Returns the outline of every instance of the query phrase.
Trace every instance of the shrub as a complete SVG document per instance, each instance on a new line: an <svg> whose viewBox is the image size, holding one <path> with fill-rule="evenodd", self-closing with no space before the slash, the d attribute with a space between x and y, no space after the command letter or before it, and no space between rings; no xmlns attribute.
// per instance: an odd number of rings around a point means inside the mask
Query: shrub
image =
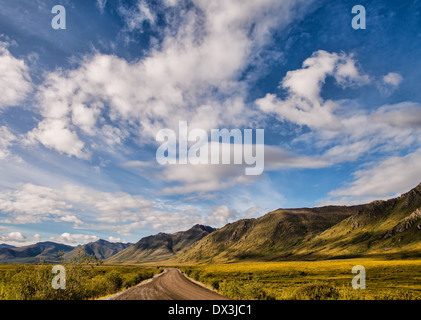
<svg viewBox="0 0 421 320"><path fill-rule="evenodd" d="M151 277L161 269L148 269L141 267L102 267L98 261L80 252L78 256L67 262L63 261L61 264L65 267L66 275L66 289L53 289L52 284L53 275L51 265L45 265L41 263L38 265L19 265L15 266L5 273L4 269L0 275L0 299L19 300L78 300L95 298L115 293L120 290L123 286L128 287L135 285L145 279Z"/></svg>
<svg viewBox="0 0 421 320"><path fill-rule="evenodd" d="M248 300L270 300L274 297L269 296L263 287L262 283L257 280L258 279L254 279L249 281L230 281L224 280L219 283L219 291L228 297L235 299Z"/></svg>
<svg viewBox="0 0 421 320"><path fill-rule="evenodd" d="M304 286L297 289L293 295L292 299L299 300L335 300L339 299L340 295L339 291L334 287L328 284L318 283L313 284L308 284Z"/></svg>
<svg viewBox="0 0 421 320"><path fill-rule="evenodd" d="M105 278L108 284L109 292L112 293L119 291L121 289L123 282L123 280L119 272L115 270L113 270L106 274Z"/></svg>

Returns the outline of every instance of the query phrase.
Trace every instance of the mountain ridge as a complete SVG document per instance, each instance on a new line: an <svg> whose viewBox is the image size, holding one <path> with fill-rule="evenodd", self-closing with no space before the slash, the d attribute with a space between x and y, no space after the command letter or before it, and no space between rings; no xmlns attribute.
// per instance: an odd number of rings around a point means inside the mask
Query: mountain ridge
<svg viewBox="0 0 421 320"><path fill-rule="evenodd" d="M137 262L160 261L168 259L174 256L180 251L196 242L208 234L214 232L215 228L198 224L185 231L180 231L170 234L161 232L157 234L148 236L142 238L136 243L132 245L106 260L108 262Z"/></svg>
<svg viewBox="0 0 421 320"><path fill-rule="evenodd" d="M77 247L74 247L47 241L28 246L15 248L0 247L0 263L35 263L42 259L48 262L58 262L58 253L63 252L66 259L74 257L81 247L87 255L93 255L108 263L148 263L155 262L180 263L221 263L248 260L274 261L285 260L310 260L361 257L407 258L421 256L421 184L397 197L386 200L377 200L363 205L341 206L332 205L310 208L277 209L258 218L242 219L229 223L218 229L208 226L197 224L187 230L169 234L162 232L142 238L134 244L111 243L103 239Z"/></svg>
<svg viewBox="0 0 421 320"><path fill-rule="evenodd" d="M38 263L43 260L46 263L54 263L60 261L60 252L65 253L70 251L74 249L74 247L67 245L50 241L43 241L45 242L40 242L30 245L14 248L4 248L0 249L0 263Z"/></svg>
<svg viewBox="0 0 421 320"><path fill-rule="evenodd" d="M210 263L233 262L246 259L253 259L269 261L276 260L311 260L368 256L397 257L412 257L421 255L421 183L414 188L398 197L387 200L377 200L367 204L348 206L330 206L310 208L278 209L256 219L240 220L227 225L202 239L196 244L181 252L174 258L174 262L185 263Z"/></svg>
<svg viewBox="0 0 421 320"><path fill-rule="evenodd" d="M96 257L99 260L104 260L114 255L123 250L131 245L131 243L111 242L103 239L99 239L99 240L82 245L76 246L72 251L68 252L63 256L65 260L69 260L78 256L81 249L83 251L83 255Z"/></svg>
<svg viewBox="0 0 421 320"><path fill-rule="evenodd" d="M0 248L0 263L11 263L15 264L30 263L38 263L43 260L46 263L58 263L63 260L68 261L77 256L81 248L85 255L93 255L100 260L102 260L130 245L131 244L112 243L102 239L97 240L97 241L82 245L76 246L72 246L60 243L50 241L38 242L34 244L18 247L7 248L7 247Z"/></svg>

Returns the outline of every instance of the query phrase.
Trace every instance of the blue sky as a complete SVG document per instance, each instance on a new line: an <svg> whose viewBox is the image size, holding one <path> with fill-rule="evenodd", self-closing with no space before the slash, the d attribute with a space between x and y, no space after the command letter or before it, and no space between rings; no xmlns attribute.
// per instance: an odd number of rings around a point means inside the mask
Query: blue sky
<svg viewBox="0 0 421 320"><path fill-rule="evenodd" d="M421 99L420 82L421 58L421 1L358 1L366 10L366 29L354 30L351 26L353 1L232 0L216 1L195 0L69 1L0 0L0 199L0 242L20 245L50 240L74 245L100 239L135 242L148 234L184 230L199 222L217 227L242 218L258 217L277 208L320 206L332 204L349 205L389 198L407 191L421 182ZM177 131L179 121L187 121L189 129L265 129L265 171L259 176L245 176L244 165L158 165L156 158L158 131L165 128ZM66 30L53 30L51 8L61 4L66 10Z"/></svg>

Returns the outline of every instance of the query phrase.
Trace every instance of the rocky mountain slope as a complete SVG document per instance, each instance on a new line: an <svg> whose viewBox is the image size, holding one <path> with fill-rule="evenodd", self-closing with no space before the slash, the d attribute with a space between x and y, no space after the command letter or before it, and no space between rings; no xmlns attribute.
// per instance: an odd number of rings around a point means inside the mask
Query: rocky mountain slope
<svg viewBox="0 0 421 320"><path fill-rule="evenodd" d="M273 260L326 259L368 256L394 258L421 256L421 184L415 188L399 197L384 201L375 201L365 205L349 206L331 206L315 208L291 209L280 209L269 213L257 219L250 219L237 221L226 226L205 237L194 245L181 252L175 257L177 262L188 263L209 263L235 261L247 259L260 260Z"/></svg>

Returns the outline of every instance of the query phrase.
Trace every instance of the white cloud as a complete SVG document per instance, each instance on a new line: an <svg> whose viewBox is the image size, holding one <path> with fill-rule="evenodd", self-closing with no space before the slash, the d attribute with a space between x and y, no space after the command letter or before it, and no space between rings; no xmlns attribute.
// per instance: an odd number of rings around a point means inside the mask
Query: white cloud
<svg viewBox="0 0 421 320"><path fill-rule="evenodd" d="M340 121L335 114L335 110L341 106L330 100L324 101L321 95L321 88L328 76L334 77L338 84L344 87L349 86L368 84L369 79L367 75L361 75L356 66L356 61L350 56L343 54L329 53L320 49L303 62L302 68L288 72L282 82L282 87L287 90L289 95L286 100L279 99L273 94L268 94L263 98L257 100L256 103L261 110L267 113L274 113L282 120L290 121L299 125L305 125L313 129L331 130L336 131L340 129Z"/></svg>
<svg viewBox="0 0 421 320"><path fill-rule="evenodd" d="M91 235L79 234L62 233L60 236L52 237L50 239L51 241L65 244L70 245L76 245L83 244L96 241L100 239L96 236Z"/></svg>
<svg viewBox="0 0 421 320"><path fill-rule="evenodd" d="M143 0L139 0L134 8L127 9L123 6L119 6L119 12L122 16L125 21L128 31L132 32L136 30L143 31L143 27L145 22L147 22L152 25L156 22L157 18L155 13L151 10L147 2Z"/></svg>
<svg viewBox="0 0 421 320"><path fill-rule="evenodd" d="M83 223L80 219L73 215L67 215L63 216L59 219L60 221L74 223L76 225L83 224Z"/></svg>
<svg viewBox="0 0 421 320"><path fill-rule="evenodd" d="M394 92L399 86L403 80L403 78L400 74L392 72L391 72L381 78L382 79L377 82L377 87L381 94L385 95L383 96L388 96Z"/></svg>
<svg viewBox="0 0 421 320"><path fill-rule="evenodd" d="M287 99L281 99L273 94L268 94L263 98L259 99L255 102L263 112L275 114L282 120L291 122L300 126L306 126L312 130L295 139L297 143L301 141L314 146L324 153L317 158L330 164L347 161L355 161L368 152L389 152L403 149L420 142L417 138L417 134L421 128L421 108L418 104L406 102L388 106L383 106L375 110L368 112L354 105L347 106L347 100L339 101L325 100L321 95L323 85L327 76L335 78L336 82L343 87L369 84L370 78L366 75L361 74L353 57L345 54L330 53L323 51L317 51L309 58L305 60L301 69L289 71L282 82L282 86L288 91ZM388 81L397 84L396 76L388 76Z"/></svg>
<svg viewBox="0 0 421 320"><path fill-rule="evenodd" d="M166 194L201 193L225 189L238 184L249 184L262 177L260 175L254 176L244 174L246 168L253 168L261 164L257 163L251 164L246 164L243 157L241 164L234 164L234 144L230 145L230 148L224 149L225 143L219 143L211 142L207 144L208 148L208 164L173 164L154 167L154 176L164 181L177 184L163 188L162 193ZM325 157L301 156L284 150L281 147L264 145L264 157L261 157L262 165L263 169L262 174L266 171L270 171L289 168L318 168L330 166L333 163ZM220 148L220 160L219 164L211 164L211 147L216 145ZM230 159L230 164L222 164L221 155L228 152ZM144 167L148 165L143 162L138 164L130 162L125 166L130 167ZM256 155L256 147L253 145L252 152ZM243 152L243 145L240 150ZM151 169L148 173L152 173Z"/></svg>
<svg viewBox="0 0 421 320"><path fill-rule="evenodd" d="M22 243L27 241L27 237L23 235L19 232L11 232L9 233L0 235L0 240L1 242L5 242L9 244L12 243Z"/></svg>
<svg viewBox="0 0 421 320"><path fill-rule="evenodd" d="M84 220L111 223L133 221L137 221L141 211L147 210L151 207L152 203L139 196L134 196L121 192L112 193L99 191L83 187L72 185L65 185L60 188L54 188L44 187L28 183L23 185L18 189L5 191L0 194L0 210L6 217L2 222L9 223L18 223L22 224L31 223L38 223L47 220L61 221L74 224L74 228L85 224Z"/></svg>
<svg viewBox="0 0 421 320"><path fill-rule="evenodd" d="M146 200L142 197L121 192L112 193L99 191L74 185L67 185L57 188L44 187L31 184L26 184L15 190L4 191L0 196L0 210L4 219L0 222L17 224L40 223L46 221L52 221L63 226L67 223L72 223L74 229L109 231L128 236L133 232L146 228L163 231L173 232L187 229L197 223L219 225L235 216L235 211L231 210L226 207L215 207L207 214L198 214L207 210L203 208L183 205L174 205L157 200L153 202ZM78 234L74 235L67 232L59 236L51 238L51 240L70 244L83 242L93 241L97 238L91 238Z"/></svg>
<svg viewBox="0 0 421 320"><path fill-rule="evenodd" d="M194 8L173 2L166 5L175 6L171 11L156 5L155 10L162 10L168 24L159 46L153 48L144 59L130 63L116 56L99 54L84 59L78 68L68 71L57 70L48 74L37 95L41 114L44 118L30 134L32 141L38 141L48 147L71 156L87 158L91 145L88 138L103 140L102 127L107 123L102 116L107 113L113 127L136 135L141 142L153 142L157 131L163 127L176 128L179 120L187 120L192 126L206 129L215 128L226 123L238 126L247 123L252 113L245 107L243 99L246 91L246 83L238 80L243 69L251 63L255 54L268 42L270 32L275 26L282 30L309 2L267 0L263 1L226 1L212 2L198 0L193 2ZM146 21L153 24L156 19L151 7L142 0L137 2L135 9L124 16L130 28L136 30Z"/></svg>
<svg viewBox="0 0 421 320"><path fill-rule="evenodd" d="M392 86L395 87L399 86L402 81L403 81L403 77L400 74L391 72L389 73L383 77L383 82Z"/></svg>
<svg viewBox="0 0 421 320"><path fill-rule="evenodd" d="M285 150L279 147L275 146L271 146L265 145L265 170L276 170L290 168L303 168L314 169L326 167L330 166L332 163L330 157L305 156L301 156Z"/></svg>
<svg viewBox="0 0 421 320"><path fill-rule="evenodd" d="M29 141L33 141L37 140L43 144L46 148L54 149L60 153L64 153L70 156L74 156L80 158L89 158L89 154L83 151L84 143L80 140L75 132L70 130L64 119L46 119L39 123L38 128L35 129L28 133L28 137Z"/></svg>
<svg viewBox="0 0 421 320"><path fill-rule="evenodd" d="M342 201L346 200L350 202L355 198L360 199L364 197L368 197L372 199L376 197L384 199L406 192L416 186L421 182L421 149L402 157L396 156L390 157L377 163L373 163L368 167L360 170L354 173L354 181L347 186L343 188L331 191L329 194L334 197L343 197Z"/></svg>
<svg viewBox="0 0 421 320"><path fill-rule="evenodd" d="M107 2L107 0L97 0L96 2L99 9L101 13L103 13Z"/></svg>
<svg viewBox="0 0 421 320"><path fill-rule="evenodd" d="M14 232L4 233L0 236L0 243L4 242L5 243L18 247L30 245L41 241L42 237L37 233L32 236L33 237L27 236L18 231L12 231ZM1 227L0 230L4 230Z"/></svg>
<svg viewBox="0 0 421 320"><path fill-rule="evenodd" d="M112 242L117 243L122 242L121 238L117 237L109 236L108 239L109 242Z"/></svg>
<svg viewBox="0 0 421 320"><path fill-rule="evenodd" d="M0 42L0 87L2 90L0 97L0 110L10 106L16 106L25 99L28 93L32 90L32 86L27 66L24 60L13 57L7 48L7 44Z"/></svg>
<svg viewBox="0 0 421 320"><path fill-rule="evenodd" d="M395 128L405 129L410 128L417 129L415 128L421 129L421 105L415 103L407 102L397 104L393 105L389 105L383 106L376 111L371 117L372 120L377 123L383 123Z"/></svg>
<svg viewBox="0 0 421 320"><path fill-rule="evenodd" d="M0 126L0 160L6 159L11 157L12 155L9 149L9 147L13 145L16 142L17 138L15 135L10 132L8 128L4 126ZM17 159L16 155L14 159Z"/></svg>
<svg viewBox="0 0 421 320"><path fill-rule="evenodd" d="M222 206L216 206L212 208L212 212L207 216L206 217L206 223L212 226L221 227L225 225L229 222L236 220L238 214L236 210L230 209L225 205L220 205Z"/></svg>

